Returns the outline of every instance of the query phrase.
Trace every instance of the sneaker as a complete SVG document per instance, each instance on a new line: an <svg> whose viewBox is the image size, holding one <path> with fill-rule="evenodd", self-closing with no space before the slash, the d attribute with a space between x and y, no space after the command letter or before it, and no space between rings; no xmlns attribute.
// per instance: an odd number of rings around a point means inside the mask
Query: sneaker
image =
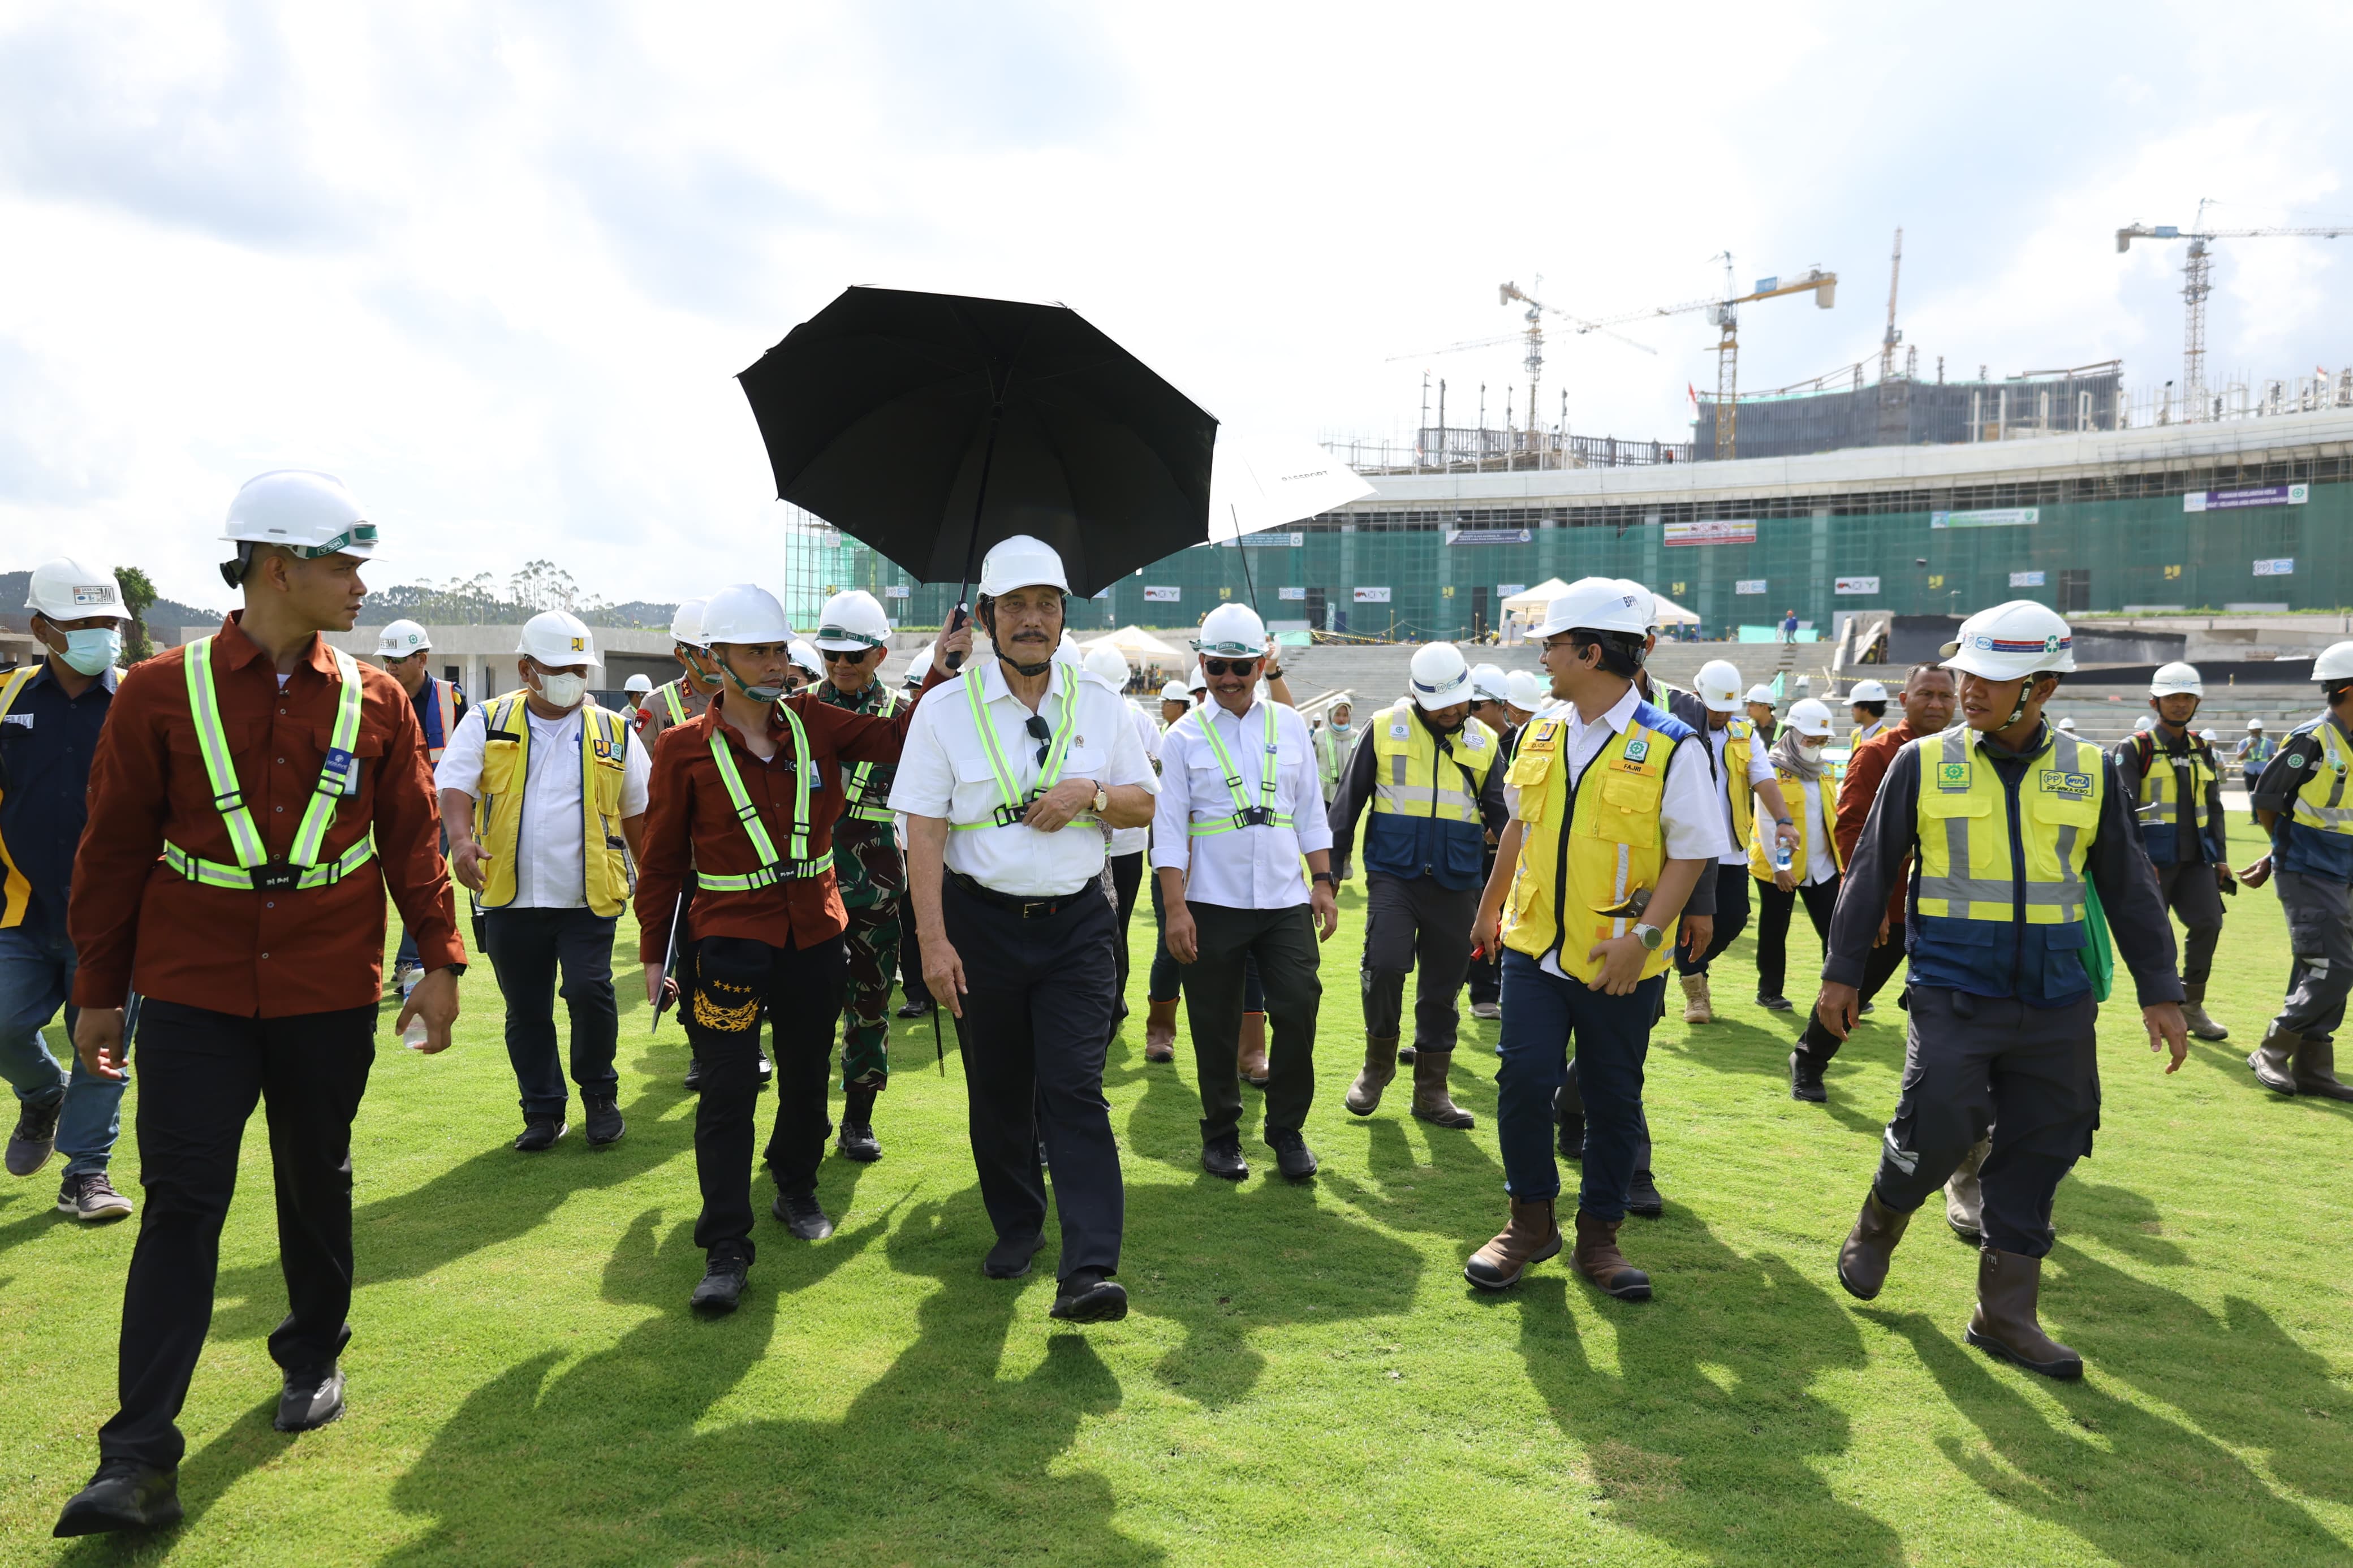
<svg viewBox="0 0 2353 1568"><path fill-rule="evenodd" d="M920 1019L929 1015L933 1005L927 1002L910 1000L905 1002L897 1009L896 1016L902 1019Z"/></svg>
<svg viewBox="0 0 2353 1568"><path fill-rule="evenodd" d="M1128 1303L1124 1288L1103 1276L1100 1269L1081 1269L1059 1283L1057 1299L1049 1312L1052 1319L1078 1322L1115 1321L1125 1318Z"/></svg>
<svg viewBox="0 0 2353 1568"><path fill-rule="evenodd" d="M1785 996L1778 994L1768 995L1761 993L1756 998L1757 1005L1768 1010L1779 1012L1792 1011L1792 1005Z"/></svg>
<svg viewBox="0 0 2353 1568"><path fill-rule="evenodd" d="M174 1524L183 1518L183 1508L176 1496L176 1469L155 1468L130 1459L103 1460L90 1484L69 1500L52 1531L56 1538L69 1538L122 1531L149 1531Z"/></svg>
<svg viewBox="0 0 2353 1568"><path fill-rule="evenodd" d="M714 1316L734 1311L746 1284L750 1259L741 1242L722 1242L708 1249L705 1274L690 1297L690 1307L698 1313Z"/></svg>
<svg viewBox="0 0 2353 1568"><path fill-rule="evenodd" d="M587 1145L592 1148L602 1148L618 1141L626 1132L626 1121L617 1109L617 1097L610 1094L594 1097L584 1095L585 1118L584 1133Z"/></svg>
<svg viewBox="0 0 2353 1568"><path fill-rule="evenodd" d="M5 1164L8 1174L17 1177L28 1176L38 1172L53 1153L57 1128L62 1107L62 1095L58 1101L44 1109L20 1101L20 1116L5 1149Z"/></svg>
<svg viewBox="0 0 2353 1568"><path fill-rule="evenodd" d="M112 1187L106 1172L95 1172L65 1177L57 1202L58 1212L91 1223L119 1220L132 1213L133 1204Z"/></svg>
<svg viewBox="0 0 2353 1568"><path fill-rule="evenodd" d="M533 1152L548 1151L568 1130L568 1124L560 1117L527 1118L525 1131L514 1140L512 1146L518 1152Z"/></svg>
<svg viewBox="0 0 2353 1568"><path fill-rule="evenodd" d="M1502 1015L1499 1002L1473 1002L1469 1008L1473 1018L1491 1021L1499 1020Z"/></svg>
<svg viewBox="0 0 2353 1568"><path fill-rule="evenodd" d="M1276 1152L1280 1174L1292 1181L1303 1181L1315 1175L1319 1164L1298 1130L1275 1128L1265 1130L1264 1138L1267 1144Z"/></svg>
<svg viewBox="0 0 2353 1568"><path fill-rule="evenodd" d="M787 1198L780 1194L772 1205L772 1214L795 1237L807 1241L823 1240L834 1234L834 1226L814 1194Z"/></svg>

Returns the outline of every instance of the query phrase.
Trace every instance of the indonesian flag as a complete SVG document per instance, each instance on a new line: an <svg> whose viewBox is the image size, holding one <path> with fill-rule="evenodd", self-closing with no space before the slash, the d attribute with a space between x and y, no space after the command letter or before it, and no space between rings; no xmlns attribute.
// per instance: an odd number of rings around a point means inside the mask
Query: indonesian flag
<svg viewBox="0 0 2353 1568"><path fill-rule="evenodd" d="M1691 403L1695 406L1697 399L1695 386L1687 382L1687 395Z"/></svg>

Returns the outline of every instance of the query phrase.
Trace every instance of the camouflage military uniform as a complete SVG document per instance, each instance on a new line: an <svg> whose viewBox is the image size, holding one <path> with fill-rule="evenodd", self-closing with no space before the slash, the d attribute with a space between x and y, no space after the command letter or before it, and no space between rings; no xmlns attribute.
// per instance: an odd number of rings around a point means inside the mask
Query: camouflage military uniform
<svg viewBox="0 0 2353 1568"><path fill-rule="evenodd" d="M906 870L887 803L895 773L895 763L844 763L847 806L834 827L834 868L848 921L846 938L848 971L842 1066L843 1087L880 1090L887 1085L888 1009L892 979L897 970ZM876 680L856 696L844 696L828 680L815 689L822 701L855 711L889 717L910 700Z"/></svg>

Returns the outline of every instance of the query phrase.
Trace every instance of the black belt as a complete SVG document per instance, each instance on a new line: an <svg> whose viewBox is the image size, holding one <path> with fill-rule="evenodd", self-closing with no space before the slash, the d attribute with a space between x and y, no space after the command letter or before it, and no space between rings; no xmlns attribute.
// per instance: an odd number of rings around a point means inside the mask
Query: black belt
<svg viewBox="0 0 2353 1568"><path fill-rule="evenodd" d="M947 880L960 890L983 902L1013 911L1017 918L1027 920L1047 918L1059 913L1086 897L1102 898L1100 888L1091 883L1069 894L1042 899L1026 899L990 889L965 874L950 870L944 873Z"/></svg>

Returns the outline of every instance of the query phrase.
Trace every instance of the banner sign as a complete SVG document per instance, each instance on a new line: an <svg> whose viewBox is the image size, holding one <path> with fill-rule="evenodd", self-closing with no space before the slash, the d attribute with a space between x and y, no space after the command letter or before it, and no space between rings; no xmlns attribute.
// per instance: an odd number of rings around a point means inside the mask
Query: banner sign
<svg viewBox="0 0 2353 1568"><path fill-rule="evenodd" d="M1837 595L1877 595L1881 590L1881 578L1875 575L1838 577L1834 581L1834 590Z"/></svg>
<svg viewBox="0 0 2353 1568"><path fill-rule="evenodd" d="M1671 547L1710 545L1727 543L1753 543L1757 536L1757 524L1754 519L1739 520L1712 520L1664 523L1664 544Z"/></svg>
<svg viewBox="0 0 2353 1568"><path fill-rule="evenodd" d="M2039 508L2029 507L1957 511L1931 511L1931 528L1936 530L1968 528L2037 525L2039 521Z"/></svg>
<svg viewBox="0 0 2353 1568"><path fill-rule="evenodd" d="M1386 604L1391 602L1391 588L1387 586L1370 587L1359 586L1353 589L1354 602L1360 604Z"/></svg>
<svg viewBox="0 0 2353 1568"><path fill-rule="evenodd" d="M1242 534L1236 539L1219 542L1224 547L1301 547L1303 543L1303 533L1293 531L1262 531Z"/></svg>
<svg viewBox="0 0 2353 1568"><path fill-rule="evenodd" d="M2008 584L2011 588L2032 587L2045 586L2045 572L2039 570L2012 572L2009 574Z"/></svg>
<svg viewBox="0 0 2353 1568"><path fill-rule="evenodd" d="M1446 542L1447 545L1483 545L1531 542L1533 531L1524 528L1492 530L1454 530L1447 531Z"/></svg>
<svg viewBox="0 0 2353 1568"><path fill-rule="evenodd" d="M884 586L883 597L890 599L909 599L911 595L911 586L902 584L892 584Z"/></svg>
<svg viewBox="0 0 2353 1568"><path fill-rule="evenodd" d="M1146 585L1144 591L1145 601L1148 603L1179 603L1182 590L1177 586L1159 586Z"/></svg>
<svg viewBox="0 0 2353 1568"><path fill-rule="evenodd" d="M2295 558L2257 559L2253 563L2253 576L2284 576L2295 574Z"/></svg>
<svg viewBox="0 0 2353 1568"><path fill-rule="evenodd" d="M1767 591L1767 579L1739 579L1735 582L1735 591L1736 595L1764 595Z"/></svg>
<svg viewBox="0 0 2353 1568"><path fill-rule="evenodd" d="M1280 586L1278 592L1278 598L1282 601L1305 601L1307 592L1304 586Z"/></svg>
<svg viewBox="0 0 2353 1568"><path fill-rule="evenodd" d="M2282 505L2302 505L2308 501L2310 485L2303 483L2185 493L2183 499L2184 512L2197 512Z"/></svg>
<svg viewBox="0 0 2353 1568"><path fill-rule="evenodd" d="M1506 599L1525 593L1527 585L1524 584L1502 584L1497 585L1496 591L1499 598Z"/></svg>

